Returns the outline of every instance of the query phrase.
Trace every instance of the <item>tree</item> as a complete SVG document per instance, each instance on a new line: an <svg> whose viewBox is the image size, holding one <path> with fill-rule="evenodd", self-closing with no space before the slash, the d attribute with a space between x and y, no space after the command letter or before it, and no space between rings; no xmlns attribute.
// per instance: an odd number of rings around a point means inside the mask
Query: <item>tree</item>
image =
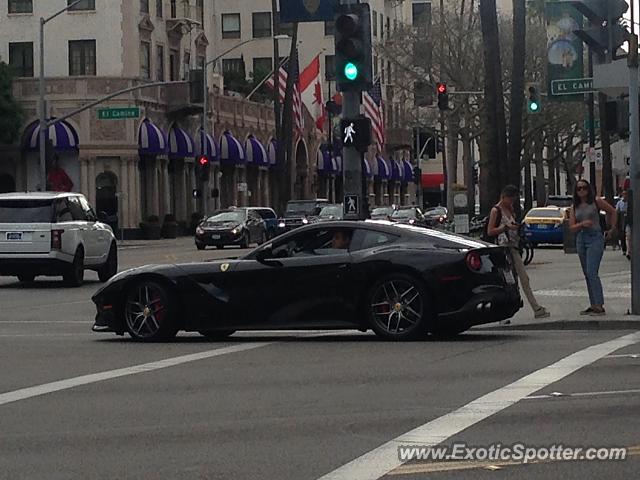
<svg viewBox="0 0 640 480"><path fill-rule="evenodd" d="M15 142L19 137L22 126L23 116L22 109L15 99L12 91L14 76L13 71L10 66L3 62L0 62L0 143L5 144L10 144Z"/></svg>

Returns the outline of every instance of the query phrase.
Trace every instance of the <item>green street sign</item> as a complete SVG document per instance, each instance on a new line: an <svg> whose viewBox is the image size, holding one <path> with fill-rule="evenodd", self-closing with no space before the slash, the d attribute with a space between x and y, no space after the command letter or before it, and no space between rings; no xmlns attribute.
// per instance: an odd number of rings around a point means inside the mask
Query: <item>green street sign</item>
<svg viewBox="0 0 640 480"><path fill-rule="evenodd" d="M574 79L551 80L551 95L553 96L574 95L594 92L593 83L593 78L578 78Z"/></svg>
<svg viewBox="0 0 640 480"><path fill-rule="evenodd" d="M124 107L122 108L106 108L98 109L98 119L103 120L115 120L135 118L139 118L140 114L140 110L139 107Z"/></svg>

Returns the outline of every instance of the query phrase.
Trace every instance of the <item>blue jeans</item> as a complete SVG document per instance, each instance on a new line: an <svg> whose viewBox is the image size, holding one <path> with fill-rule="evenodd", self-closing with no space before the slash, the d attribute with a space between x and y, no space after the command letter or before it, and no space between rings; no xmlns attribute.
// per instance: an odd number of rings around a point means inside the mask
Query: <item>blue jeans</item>
<svg viewBox="0 0 640 480"><path fill-rule="evenodd" d="M599 306L604 304L604 297L602 284L599 275L599 270L604 251L605 241L602 232L596 231L589 231L583 230L578 233L577 238L577 250L584 275L586 280L590 302L592 306Z"/></svg>

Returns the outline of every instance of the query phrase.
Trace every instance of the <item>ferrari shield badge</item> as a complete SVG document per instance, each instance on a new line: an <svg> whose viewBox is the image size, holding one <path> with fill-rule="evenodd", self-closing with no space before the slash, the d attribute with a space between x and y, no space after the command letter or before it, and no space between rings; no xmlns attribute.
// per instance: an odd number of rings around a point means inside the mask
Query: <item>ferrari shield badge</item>
<svg viewBox="0 0 640 480"><path fill-rule="evenodd" d="M223 263L222 265L221 263L220 269L222 272L226 272L229 268L230 265L227 263Z"/></svg>

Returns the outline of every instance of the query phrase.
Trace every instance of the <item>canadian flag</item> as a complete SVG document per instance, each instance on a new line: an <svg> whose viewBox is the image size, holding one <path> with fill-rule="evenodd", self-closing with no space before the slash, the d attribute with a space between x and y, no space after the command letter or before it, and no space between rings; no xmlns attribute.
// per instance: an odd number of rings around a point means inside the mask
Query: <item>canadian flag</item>
<svg viewBox="0 0 640 480"><path fill-rule="evenodd" d="M316 126L319 130L324 131L325 111L322 88L322 84L320 64L320 54L314 58L314 59L304 70L300 76L299 83L302 101L314 119Z"/></svg>

